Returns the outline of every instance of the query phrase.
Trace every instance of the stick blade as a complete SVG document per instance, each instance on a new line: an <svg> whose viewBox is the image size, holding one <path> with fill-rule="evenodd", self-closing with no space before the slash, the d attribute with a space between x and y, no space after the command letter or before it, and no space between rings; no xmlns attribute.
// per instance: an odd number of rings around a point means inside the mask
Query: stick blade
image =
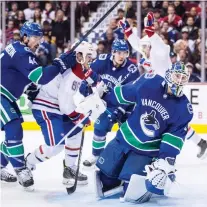
<svg viewBox="0 0 207 207"><path fill-rule="evenodd" d="M73 186L66 188L67 192L69 195L75 192L76 188L76 185L73 185Z"/></svg>

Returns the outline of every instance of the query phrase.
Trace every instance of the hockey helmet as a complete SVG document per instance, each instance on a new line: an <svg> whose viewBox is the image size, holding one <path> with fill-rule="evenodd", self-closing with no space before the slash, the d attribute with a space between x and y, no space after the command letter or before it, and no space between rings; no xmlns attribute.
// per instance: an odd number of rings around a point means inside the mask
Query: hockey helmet
<svg viewBox="0 0 207 207"><path fill-rule="evenodd" d="M27 22L24 23L20 30L20 36L22 37L26 35L27 37L36 36L41 37L43 36L43 32L39 24L32 22L27 21Z"/></svg>
<svg viewBox="0 0 207 207"><path fill-rule="evenodd" d="M183 62L179 61L173 64L172 64L171 68L166 71L165 76L165 80L171 90L172 94L178 97L181 97L183 94L183 88L188 82L190 75L187 68Z"/></svg>
<svg viewBox="0 0 207 207"><path fill-rule="evenodd" d="M78 45L78 46L74 51L77 53L82 53L83 57L83 60L81 61L76 60L78 61L76 62L79 62L80 64L84 64L86 60L86 56L89 55L94 58L94 56L96 56L95 52L96 54L96 52L92 45L92 44L89 43L85 41L82 41L80 45ZM74 43L74 45L72 45L72 47L76 44L78 43Z"/></svg>

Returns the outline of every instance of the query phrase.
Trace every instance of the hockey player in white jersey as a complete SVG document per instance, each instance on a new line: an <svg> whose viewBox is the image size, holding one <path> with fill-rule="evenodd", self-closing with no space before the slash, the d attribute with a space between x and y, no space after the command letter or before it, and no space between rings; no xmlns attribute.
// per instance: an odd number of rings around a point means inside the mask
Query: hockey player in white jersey
<svg viewBox="0 0 207 207"><path fill-rule="evenodd" d="M45 145L41 145L26 157L26 163L29 168L34 169L36 164L43 162L58 154L63 150L65 144L65 154L63 178L63 184L73 184L77 167L75 163L79 151L82 132L83 129L79 127L71 134L63 142L59 143L66 133L78 123L84 116L74 111L76 107L73 102L73 95L77 90L81 82L85 77L84 70L88 68L88 64L92 61L92 53L94 53L92 45L84 41L74 50L76 51L72 54L75 61L73 66L69 69L67 73L60 74L52 81L46 85L41 87L39 92L32 102L32 112L38 124L41 128L45 141ZM79 172L78 180L78 184L87 184L87 176ZM89 124L89 119L86 119L83 124Z"/></svg>
<svg viewBox="0 0 207 207"><path fill-rule="evenodd" d="M163 77L164 77L167 67L168 69L172 65L169 54L170 54L170 49L169 45L166 45L159 35L155 33L154 26L154 16L152 12L149 12L145 18L144 21L146 36L145 36L141 39L135 34L129 24L126 20L120 20L120 25L124 31L125 34L129 42L133 48L134 49L142 54L142 58L140 62L140 65L142 65L146 72L153 72ZM197 155L198 158L203 158L206 156L207 148L207 144L206 140L202 139L189 125L187 136L186 134L186 139L189 140L193 141L196 145L198 147L199 151Z"/></svg>

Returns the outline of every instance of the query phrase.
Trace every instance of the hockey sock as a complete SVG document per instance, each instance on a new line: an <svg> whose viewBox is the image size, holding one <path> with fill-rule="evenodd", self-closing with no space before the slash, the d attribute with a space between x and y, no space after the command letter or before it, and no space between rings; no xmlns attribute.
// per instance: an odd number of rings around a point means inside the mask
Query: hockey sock
<svg viewBox="0 0 207 207"><path fill-rule="evenodd" d="M0 163L0 167L6 167L8 163L8 155L7 148L5 142L2 142L0 146L0 161L1 159Z"/></svg>
<svg viewBox="0 0 207 207"><path fill-rule="evenodd" d="M40 144L39 148L35 149L36 150L27 157L27 162L29 162L29 163L34 165L39 163L42 162L43 162L58 154L63 150L64 146L64 145L53 146L41 145Z"/></svg>
<svg viewBox="0 0 207 207"><path fill-rule="evenodd" d="M105 146L106 142L106 136L98 136L94 134L92 144L92 154L95 156L99 156L103 150Z"/></svg>
<svg viewBox="0 0 207 207"><path fill-rule="evenodd" d="M75 135L67 139L65 145L65 165L68 167L74 167L75 165L76 160L79 154L80 147L80 143L81 139L82 131L79 132Z"/></svg>

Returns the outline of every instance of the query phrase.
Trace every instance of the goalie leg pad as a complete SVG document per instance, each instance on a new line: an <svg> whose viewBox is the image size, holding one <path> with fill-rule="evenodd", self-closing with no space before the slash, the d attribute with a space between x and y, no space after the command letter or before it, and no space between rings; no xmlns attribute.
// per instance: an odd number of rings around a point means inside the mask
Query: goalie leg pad
<svg viewBox="0 0 207 207"><path fill-rule="evenodd" d="M138 154L132 151L130 151L127 155L127 157L121 172L119 176L119 179L122 180L129 181L132 175L135 174L143 176L146 176L145 167L146 165L151 164L152 160L152 158L150 157ZM137 163L136 165L133 163Z"/></svg>
<svg viewBox="0 0 207 207"><path fill-rule="evenodd" d="M98 170L95 171L95 177L94 175L95 181L95 187L96 197L101 199L113 196L118 194L122 192L123 190L123 186L121 185L121 181L117 179L110 178L105 175L100 171Z"/></svg>
<svg viewBox="0 0 207 207"><path fill-rule="evenodd" d="M120 144L118 140L117 141L116 138L109 142L109 143L103 151L98 159L96 164L99 169L106 175L111 178L118 178L124 164L126 157L126 147Z"/></svg>
<svg viewBox="0 0 207 207"><path fill-rule="evenodd" d="M122 201L126 202L139 203L143 203L149 201L152 195L152 193L148 192L145 185L145 176L142 176L134 174L131 177L130 181L131 182L123 184L126 186L128 183L127 189L124 196L121 200Z"/></svg>

